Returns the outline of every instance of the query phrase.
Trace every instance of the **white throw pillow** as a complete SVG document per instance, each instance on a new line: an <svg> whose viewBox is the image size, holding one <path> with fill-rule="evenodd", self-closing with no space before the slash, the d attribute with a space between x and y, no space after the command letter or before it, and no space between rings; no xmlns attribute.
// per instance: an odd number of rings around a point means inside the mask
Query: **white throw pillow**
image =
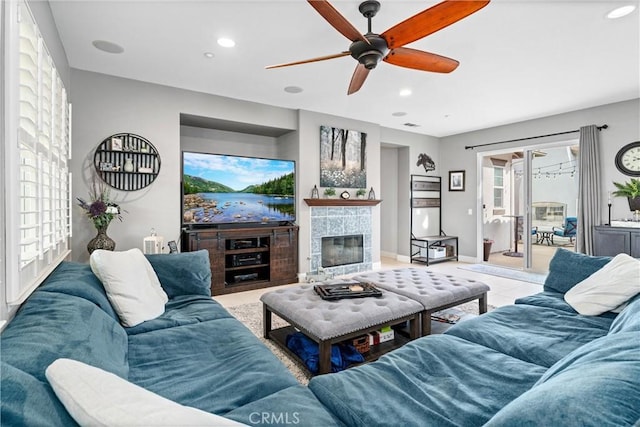
<svg viewBox="0 0 640 427"><path fill-rule="evenodd" d="M576 285L565 293L564 300L582 315L598 315L616 309L640 292L640 261L633 258L626 254L619 254L603 267Z"/></svg>
<svg viewBox="0 0 640 427"><path fill-rule="evenodd" d="M146 426L245 426L245 425L217 415L179 404L129 382L111 373L75 360L61 358L53 362L46 370L45 374L56 395L74 420L81 426Z"/></svg>
<svg viewBox="0 0 640 427"><path fill-rule="evenodd" d="M131 327L148 320L153 319L164 313L165 305L168 301L168 297L162 288L158 278L150 263L139 249L135 248L127 251L117 252L97 250L92 253L90 259L90 265L93 272L103 284L109 300L124 326Z"/></svg>

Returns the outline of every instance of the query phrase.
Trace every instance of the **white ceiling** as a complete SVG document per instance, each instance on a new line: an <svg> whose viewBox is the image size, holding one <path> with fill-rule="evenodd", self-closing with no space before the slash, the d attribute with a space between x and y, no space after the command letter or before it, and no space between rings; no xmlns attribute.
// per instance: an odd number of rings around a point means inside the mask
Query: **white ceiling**
<svg viewBox="0 0 640 427"><path fill-rule="evenodd" d="M357 61L349 56L327 61L265 71L264 66L347 51L350 42L335 30L305 0L165 1L70 1L50 0L51 6L71 67L86 70L283 107L313 111L377 123L383 126L436 136L445 136L640 97L640 15L637 8L630 16L615 20L606 19L606 14L615 7L626 4L639 4L638 0L614 1L495 0L475 14L408 46L457 59L461 65L451 74L428 73L380 63L357 94L346 96L347 88ZM438 1L415 1L381 0L382 8L373 21L373 32L380 33ZM366 33L366 20L358 11L359 1L337 1L332 4L357 28ZM93 40L104 40L120 44L126 51L118 55L102 52L92 46ZM229 49L218 46L216 40L223 36L233 38L237 47ZM284 93L285 86L298 86L304 89L301 94ZM410 88L414 93L409 97L399 97L401 88ZM202 54L208 51L216 55L209 60ZM413 128L403 126L407 121L420 126ZM406 112L407 116L395 117L393 112Z"/></svg>

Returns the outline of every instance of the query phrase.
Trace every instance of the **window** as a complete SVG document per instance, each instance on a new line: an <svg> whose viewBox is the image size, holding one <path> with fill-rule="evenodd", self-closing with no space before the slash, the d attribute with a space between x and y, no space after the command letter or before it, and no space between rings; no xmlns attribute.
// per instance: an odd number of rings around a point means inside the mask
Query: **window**
<svg viewBox="0 0 640 427"><path fill-rule="evenodd" d="M494 166L493 169L494 174L493 191L493 200L494 208L504 208L504 167L498 167Z"/></svg>
<svg viewBox="0 0 640 427"><path fill-rule="evenodd" d="M26 2L8 2L6 12L11 18L6 34L9 48L5 57L8 79L5 100L6 143L4 148L6 161L5 175L7 238L7 273L6 302L11 305L20 304L37 286L69 253L70 223L70 182L68 168L68 161L70 150L70 108L64 86Z"/></svg>

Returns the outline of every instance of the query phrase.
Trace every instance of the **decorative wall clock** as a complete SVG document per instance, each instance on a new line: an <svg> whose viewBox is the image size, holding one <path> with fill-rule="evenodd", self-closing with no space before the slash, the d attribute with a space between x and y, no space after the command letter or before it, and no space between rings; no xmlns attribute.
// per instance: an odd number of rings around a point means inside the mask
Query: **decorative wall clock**
<svg viewBox="0 0 640 427"><path fill-rule="evenodd" d="M617 152L615 159L615 164L618 170L622 173L629 176L640 176L640 141L635 141L624 146Z"/></svg>

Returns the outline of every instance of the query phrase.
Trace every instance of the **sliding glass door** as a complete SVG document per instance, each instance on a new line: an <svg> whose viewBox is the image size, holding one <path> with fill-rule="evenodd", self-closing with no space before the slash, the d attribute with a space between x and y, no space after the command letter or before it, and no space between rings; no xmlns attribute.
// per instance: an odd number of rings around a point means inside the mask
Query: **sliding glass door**
<svg viewBox="0 0 640 427"><path fill-rule="evenodd" d="M558 247L572 249L575 241L575 222L578 195L577 142L566 143L507 150L483 154L480 159L481 169L482 233L484 262L503 267L521 269L537 273L547 273L550 259Z"/></svg>

